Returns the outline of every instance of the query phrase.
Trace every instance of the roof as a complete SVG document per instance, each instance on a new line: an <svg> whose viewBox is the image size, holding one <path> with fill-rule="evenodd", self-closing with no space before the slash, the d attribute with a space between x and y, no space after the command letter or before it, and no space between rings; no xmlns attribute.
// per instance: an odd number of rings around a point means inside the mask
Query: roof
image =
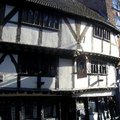
<svg viewBox="0 0 120 120"><path fill-rule="evenodd" d="M107 18L105 18L99 14L95 11L87 7L77 0L26 0L24 1L34 3L36 4L47 7L53 8L60 11L68 13L82 17L89 19L99 21L97 22L102 22L102 23L107 25L109 26L119 33L119 31L116 27L109 23L110 22L105 19Z"/></svg>
<svg viewBox="0 0 120 120"><path fill-rule="evenodd" d="M54 8L65 12L81 16L91 18L91 19L93 18L97 20L103 20L105 19L96 12L90 9L81 3L76 0L27 0L25 1L30 2L45 6Z"/></svg>

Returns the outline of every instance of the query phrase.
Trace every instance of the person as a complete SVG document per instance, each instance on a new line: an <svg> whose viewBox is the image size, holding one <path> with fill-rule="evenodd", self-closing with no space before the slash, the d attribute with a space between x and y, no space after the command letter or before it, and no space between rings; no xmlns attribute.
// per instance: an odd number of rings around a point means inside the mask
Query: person
<svg viewBox="0 0 120 120"><path fill-rule="evenodd" d="M104 98L100 99L98 101L98 120L104 120L102 118L102 114L104 119L105 120L106 120L105 111L104 112L105 108L105 103Z"/></svg>
<svg viewBox="0 0 120 120"><path fill-rule="evenodd" d="M111 120L115 120L115 102L111 96L108 101L108 107L110 114Z"/></svg>

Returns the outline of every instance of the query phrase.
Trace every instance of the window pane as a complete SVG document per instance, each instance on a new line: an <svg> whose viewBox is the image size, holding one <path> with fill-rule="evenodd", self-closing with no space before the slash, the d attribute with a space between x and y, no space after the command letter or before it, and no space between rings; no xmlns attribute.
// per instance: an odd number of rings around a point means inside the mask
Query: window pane
<svg viewBox="0 0 120 120"><path fill-rule="evenodd" d="M43 21L43 26L48 27L49 25L49 16L44 14Z"/></svg>
<svg viewBox="0 0 120 120"><path fill-rule="evenodd" d="M52 118L57 116L56 113L56 106L54 105L45 105L44 108L44 117L47 118Z"/></svg>
<svg viewBox="0 0 120 120"><path fill-rule="evenodd" d="M32 10L29 10L28 13L28 21L29 23L33 23L33 18L34 14Z"/></svg>
<svg viewBox="0 0 120 120"><path fill-rule="evenodd" d="M36 11L34 13L34 24L37 24L38 26L39 22L39 17L42 17L38 15L40 14L38 13L40 12Z"/></svg>
<svg viewBox="0 0 120 120"><path fill-rule="evenodd" d="M27 10L23 10L22 19L23 22L28 22L28 14L27 16L28 11Z"/></svg>

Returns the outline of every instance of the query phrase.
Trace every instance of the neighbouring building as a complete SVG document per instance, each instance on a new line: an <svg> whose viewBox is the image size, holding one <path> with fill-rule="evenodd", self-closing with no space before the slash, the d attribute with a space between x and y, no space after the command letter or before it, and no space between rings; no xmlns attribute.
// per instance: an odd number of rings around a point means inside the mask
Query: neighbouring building
<svg viewBox="0 0 120 120"><path fill-rule="evenodd" d="M99 108L98 103L98 98L103 98L107 102L107 97L112 96L114 97L117 86L116 83L116 68L119 61L119 50L118 37L119 31L102 16L93 10L87 7L76 0L23 0L19 1L15 0L3 0L0 5L0 119L3 120L76 120L80 119L88 120L92 120L92 116L96 120L98 119L98 112ZM105 111L107 114L107 107Z"/></svg>

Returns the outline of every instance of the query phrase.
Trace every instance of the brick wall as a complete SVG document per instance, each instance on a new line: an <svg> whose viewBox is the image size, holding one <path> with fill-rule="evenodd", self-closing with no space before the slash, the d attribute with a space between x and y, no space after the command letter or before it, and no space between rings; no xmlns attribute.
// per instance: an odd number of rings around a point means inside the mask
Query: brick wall
<svg viewBox="0 0 120 120"><path fill-rule="evenodd" d="M101 15L107 19L105 20L109 20L114 26L115 24L114 18L115 12L112 8L112 0L77 0L79 1L88 7L96 11Z"/></svg>
<svg viewBox="0 0 120 120"><path fill-rule="evenodd" d="M109 22L113 24L114 26L115 24L115 18L116 12L112 7L112 0L105 0L106 2L106 8Z"/></svg>

